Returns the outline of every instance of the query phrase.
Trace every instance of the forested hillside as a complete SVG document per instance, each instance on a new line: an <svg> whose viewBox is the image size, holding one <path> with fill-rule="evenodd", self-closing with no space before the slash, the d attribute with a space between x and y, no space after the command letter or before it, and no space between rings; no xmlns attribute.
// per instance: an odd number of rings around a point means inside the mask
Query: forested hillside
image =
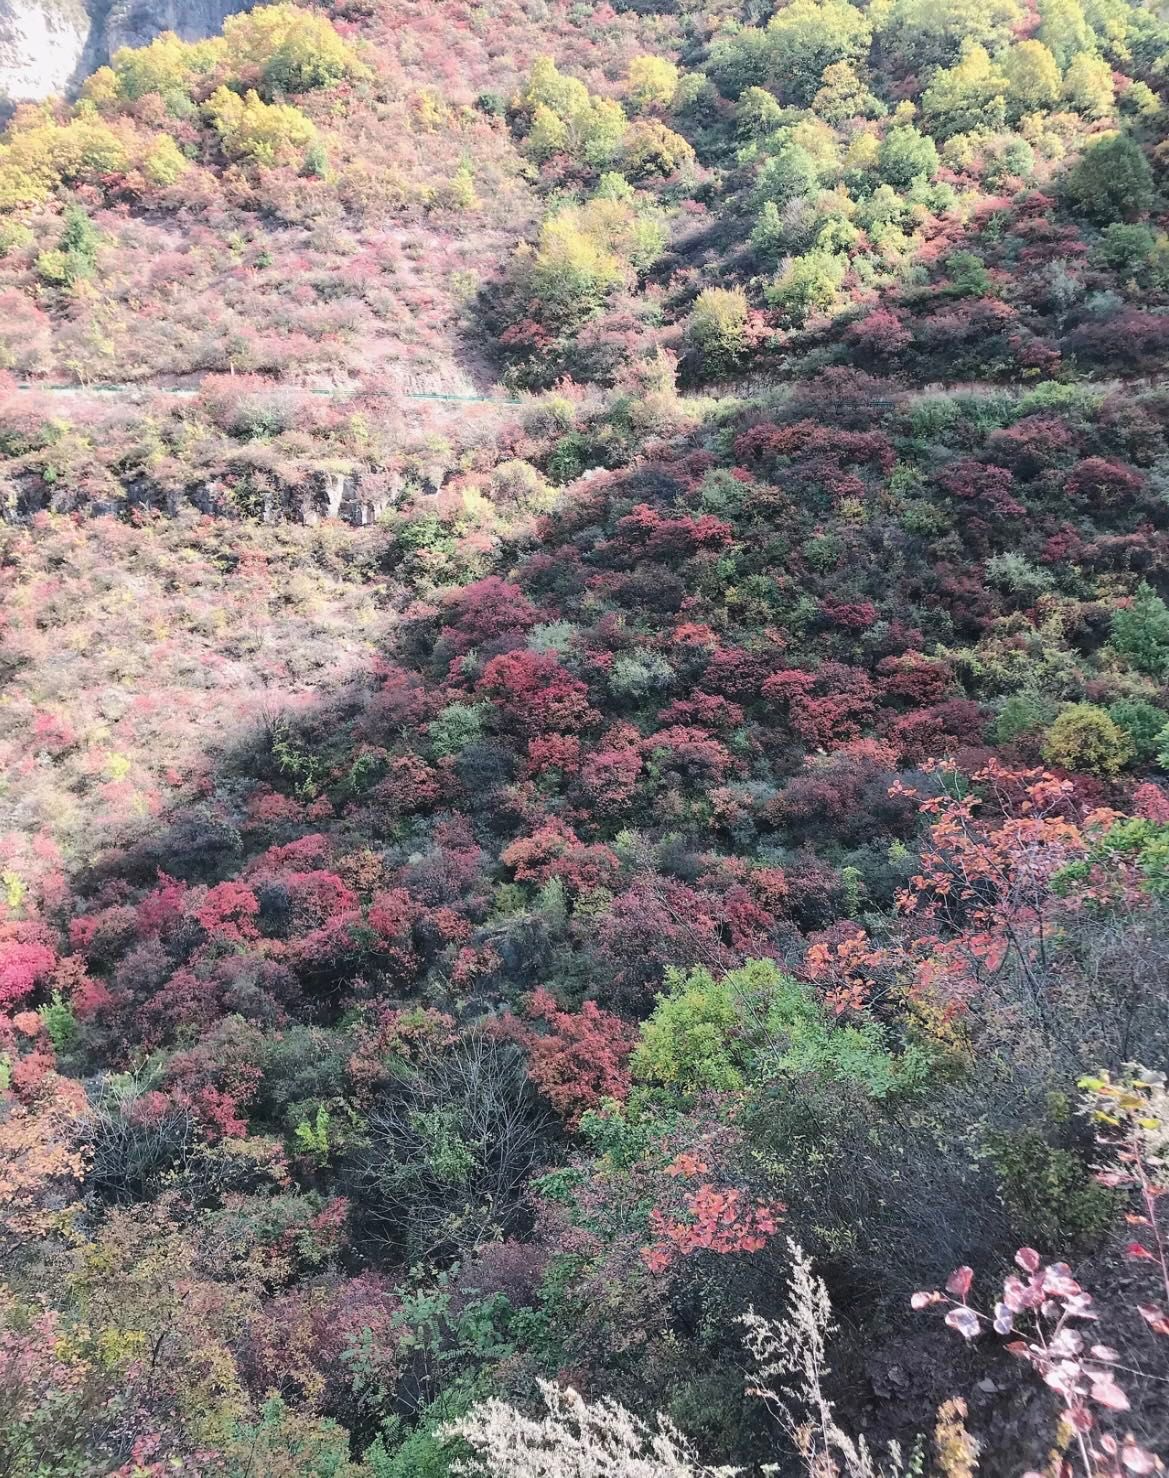
<svg viewBox="0 0 1169 1478"><path fill-rule="evenodd" d="M219 37L118 51L73 100L17 106L0 138L0 1476L83 1478L700 1478L771 1471L800 1478L1123 1478L1169 1460L1169 344L1169 19L1131 0L802 0L778 6L683 0L340 0L327 10L275 3L227 19Z"/></svg>

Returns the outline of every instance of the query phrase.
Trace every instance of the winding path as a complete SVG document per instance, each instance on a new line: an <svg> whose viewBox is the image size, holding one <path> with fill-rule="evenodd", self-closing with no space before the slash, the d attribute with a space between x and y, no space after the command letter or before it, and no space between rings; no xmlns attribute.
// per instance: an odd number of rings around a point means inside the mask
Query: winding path
<svg viewBox="0 0 1169 1478"><path fill-rule="evenodd" d="M124 398L154 394L164 394L182 398L194 398L201 390L201 383L191 386L169 386L146 382L141 384L111 382L86 385L58 384L23 381L15 385L18 391L78 398L97 396ZM517 397L468 395L436 392L382 391L374 393L397 399L424 402L511 405L520 404ZM274 381L271 388L295 391L325 398L342 399L359 392L360 387L337 388L333 389L307 387Z"/></svg>

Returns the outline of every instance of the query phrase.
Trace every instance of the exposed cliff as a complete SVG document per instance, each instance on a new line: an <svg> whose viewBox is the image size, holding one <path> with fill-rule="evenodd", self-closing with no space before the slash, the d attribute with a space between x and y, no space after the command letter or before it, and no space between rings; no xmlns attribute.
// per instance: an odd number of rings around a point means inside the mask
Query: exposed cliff
<svg viewBox="0 0 1169 1478"><path fill-rule="evenodd" d="M253 0L112 0L19 0L0 0L0 97L15 101L38 98L70 90L121 46L141 46L163 31L173 30L184 39L192 40L216 33L228 15L249 8Z"/></svg>
<svg viewBox="0 0 1169 1478"><path fill-rule="evenodd" d="M83 75L94 27L93 19L83 0L0 0L0 95L15 100L40 97L65 90L78 75Z"/></svg>
<svg viewBox="0 0 1169 1478"><path fill-rule="evenodd" d="M174 30L183 40L194 40L218 33L226 16L250 8L254 0L113 0L102 28L100 55L95 65L99 65L121 46L142 46L163 31Z"/></svg>

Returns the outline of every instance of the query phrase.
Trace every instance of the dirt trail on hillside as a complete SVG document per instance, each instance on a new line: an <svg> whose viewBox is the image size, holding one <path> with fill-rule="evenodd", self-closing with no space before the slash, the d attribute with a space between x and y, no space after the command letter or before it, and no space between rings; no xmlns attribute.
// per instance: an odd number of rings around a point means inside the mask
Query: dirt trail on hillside
<svg viewBox="0 0 1169 1478"><path fill-rule="evenodd" d="M18 382L16 392L76 398L107 398L142 399L159 393L183 399L198 396L203 381L197 377L192 383L178 384L159 382L127 383L110 382L84 385L58 384L30 381ZM271 387L331 399L346 399L358 394L381 395L388 399L428 402L508 405L520 404L517 397L486 395L420 388L428 376L416 375L408 383L415 383L416 388L379 391L363 391L359 385L331 387L310 387L274 381Z"/></svg>

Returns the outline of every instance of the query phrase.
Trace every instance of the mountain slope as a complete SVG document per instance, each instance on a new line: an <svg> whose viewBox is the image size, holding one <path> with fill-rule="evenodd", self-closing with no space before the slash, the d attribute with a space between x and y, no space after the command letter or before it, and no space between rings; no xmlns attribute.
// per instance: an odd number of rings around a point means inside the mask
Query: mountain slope
<svg viewBox="0 0 1169 1478"><path fill-rule="evenodd" d="M0 1364L0 1467L16 1477L183 1474L450 1478L473 1454L487 1476L760 1473L1156 1473L1168 1458L1163 1255L1169 790L1169 243L1165 231L1166 22L1122 0L793 1L780 7L359 1L325 11L259 6L198 43L167 35L94 71L75 102L18 109L0 145L0 683ZM820 1358L829 1299L841 1326Z"/></svg>

